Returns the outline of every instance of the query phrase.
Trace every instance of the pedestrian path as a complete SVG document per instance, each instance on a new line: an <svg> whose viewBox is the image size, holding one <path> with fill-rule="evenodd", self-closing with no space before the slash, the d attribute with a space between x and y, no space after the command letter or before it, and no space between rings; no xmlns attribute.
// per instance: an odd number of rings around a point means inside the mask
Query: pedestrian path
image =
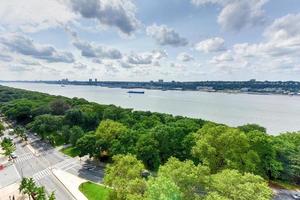
<svg viewBox="0 0 300 200"><path fill-rule="evenodd" d="M31 159L35 156L33 154L29 153L25 154L24 154L20 156L15 159L14 160L15 163L18 163L23 162L27 160Z"/></svg>
<svg viewBox="0 0 300 200"><path fill-rule="evenodd" d="M51 174L51 169L47 168L43 170L38 172L32 176L35 181L37 181Z"/></svg>

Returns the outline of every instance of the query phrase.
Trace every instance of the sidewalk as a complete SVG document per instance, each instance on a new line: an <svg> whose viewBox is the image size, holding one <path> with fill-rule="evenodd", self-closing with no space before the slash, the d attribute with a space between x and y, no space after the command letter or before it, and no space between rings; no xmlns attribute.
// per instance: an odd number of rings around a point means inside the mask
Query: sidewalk
<svg viewBox="0 0 300 200"><path fill-rule="evenodd" d="M79 191L79 187L81 183L87 182L87 180L81 178L64 171L56 169L53 169L52 171L55 176L65 187L72 195L75 199L80 200L89 200Z"/></svg>
<svg viewBox="0 0 300 200"><path fill-rule="evenodd" d="M19 194L19 189L18 191L19 185L19 183L15 183L13 184L12 184L8 186L1 189L0 190L0 199L3 200L9 200L9 196L14 196L16 200L28 200L28 197L21 194Z"/></svg>

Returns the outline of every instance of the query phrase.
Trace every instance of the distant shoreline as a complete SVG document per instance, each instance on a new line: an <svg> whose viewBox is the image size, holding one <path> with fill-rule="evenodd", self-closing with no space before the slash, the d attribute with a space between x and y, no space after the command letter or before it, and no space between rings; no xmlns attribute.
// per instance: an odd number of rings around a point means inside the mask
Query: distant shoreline
<svg viewBox="0 0 300 200"><path fill-rule="evenodd" d="M235 94L240 94L261 95L276 95L283 96L300 97L300 91L299 93L293 92L295 93L291 93L285 92L287 93L266 92L252 91L230 90L226 89L222 90L206 89L192 89L172 88L167 88L147 87L134 87L122 86L122 84L114 85L100 84L103 82L98 82L100 83L95 85L95 84L91 85L89 84L85 84L86 82L73 83L71 82L64 84L52 81L4 81L0 81L0 85L2 83L30 83L41 84L41 83L45 84L56 85L60 85L64 87L69 85L76 86L94 86L108 88L117 88L127 90L137 89L142 90L149 90L170 91L183 91L183 92L188 91L201 92L210 93L214 93ZM116 82L111 82L114 83ZM131 82L126 82L129 83Z"/></svg>

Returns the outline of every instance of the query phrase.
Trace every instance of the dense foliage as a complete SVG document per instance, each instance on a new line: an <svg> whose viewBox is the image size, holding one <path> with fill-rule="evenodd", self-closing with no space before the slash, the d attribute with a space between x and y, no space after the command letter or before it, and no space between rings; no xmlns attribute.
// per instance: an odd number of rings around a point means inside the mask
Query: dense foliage
<svg viewBox="0 0 300 200"><path fill-rule="evenodd" d="M128 165L122 172L124 176L122 180L111 178L106 178L106 183L116 189L112 196L117 199L134 199L146 198L163 199L159 194L164 193L172 199L198 199L206 196L206 199L232 199L233 192L246 184L244 180L249 179L249 196L258 195L257 198L268 199L269 192L259 193L254 193L256 187L265 188L262 178L273 180L279 179L300 185L300 133L286 133L276 136L268 135L265 128L254 124L249 124L235 128L202 120L164 114L130 110L111 105L102 105L75 98L71 99L59 96L55 96L5 87L0 86L0 111L7 117L24 126L29 130L37 133L44 139L48 140L54 145L58 145L70 143L78 150L80 156L88 155L103 161L111 161ZM235 182L229 192L223 191L222 185L217 185L215 180L222 180L226 175L233 178L227 181ZM145 168L158 174L156 178L151 178L146 182L140 176L140 172ZM114 174L112 169L108 168L108 173L112 178L120 175ZM164 188L164 182L169 186ZM121 190L121 194L116 192ZM126 182L125 186L121 184Z"/></svg>
<svg viewBox="0 0 300 200"><path fill-rule="evenodd" d="M25 195L28 195L29 199L40 200L55 200L55 195L53 191L49 196L47 195L44 187L39 187L32 178L22 178L19 188L19 192Z"/></svg>

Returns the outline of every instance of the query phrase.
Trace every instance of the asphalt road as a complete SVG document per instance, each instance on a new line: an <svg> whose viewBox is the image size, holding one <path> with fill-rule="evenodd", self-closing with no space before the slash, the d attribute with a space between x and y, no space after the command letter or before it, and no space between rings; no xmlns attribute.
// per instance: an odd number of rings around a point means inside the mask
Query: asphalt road
<svg viewBox="0 0 300 200"><path fill-rule="evenodd" d="M10 136L15 143L16 147L15 153L17 157L10 166L7 166L4 170L0 171L0 188L21 180L21 177L32 177L38 185L44 186L48 194L55 191L56 199L61 200L73 200L73 197L64 186L52 173L51 169L58 169L63 170L86 179L96 182L101 182L103 177L103 168L97 167L94 166L85 162L81 162L77 159L69 157L65 155L58 151L50 145L45 142L39 140L39 138L31 134L28 135L29 142L34 149L34 152L31 151L26 144L16 137Z"/></svg>

